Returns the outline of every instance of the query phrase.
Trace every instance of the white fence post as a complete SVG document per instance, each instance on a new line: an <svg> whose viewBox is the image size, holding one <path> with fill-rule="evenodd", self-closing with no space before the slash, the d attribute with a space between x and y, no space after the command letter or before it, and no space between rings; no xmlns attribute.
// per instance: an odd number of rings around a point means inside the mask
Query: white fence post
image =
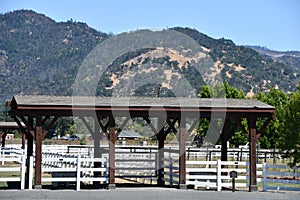
<svg viewBox="0 0 300 200"><path fill-rule="evenodd" d="M33 186L32 188L33 184L32 186L33 178L33 156L30 156L29 161L29 165L26 167L29 167L29 176L28 177L29 181L28 179L29 184L28 189L31 190L32 190Z"/></svg>
<svg viewBox="0 0 300 200"><path fill-rule="evenodd" d="M170 156L169 165L169 172L170 186L173 186L173 164L172 159Z"/></svg>
<svg viewBox="0 0 300 200"><path fill-rule="evenodd" d="M104 164L104 168L106 169L103 174L104 174L104 176L106 180L104 183L106 183L104 184L108 183L108 176L109 168L108 163L108 159L106 156Z"/></svg>
<svg viewBox="0 0 300 200"><path fill-rule="evenodd" d="M26 165L26 158L24 154L22 157L21 175L21 189L25 189L25 179Z"/></svg>
<svg viewBox="0 0 300 200"><path fill-rule="evenodd" d="M221 171L221 160L218 160L217 163L217 191L221 191L222 186Z"/></svg>
<svg viewBox="0 0 300 200"><path fill-rule="evenodd" d="M79 154L77 158L77 168L76 183L76 190L79 191L80 189L80 183L81 169L81 155Z"/></svg>
<svg viewBox="0 0 300 200"><path fill-rule="evenodd" d="M266 192L267 190L267 164L265 163L263 163L263 172L262 170L263 178L263 191Z"/></svg>

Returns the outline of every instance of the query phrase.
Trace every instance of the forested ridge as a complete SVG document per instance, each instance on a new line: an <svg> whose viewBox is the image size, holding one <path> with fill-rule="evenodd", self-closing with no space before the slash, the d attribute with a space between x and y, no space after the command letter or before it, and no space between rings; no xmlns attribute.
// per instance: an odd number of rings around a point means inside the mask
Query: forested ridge
<svg viewBox="0 0 300 200"><path fill-rule="evenodd" d="M88 26L87 24L70 20L66 22L56 22L47 16L28 10L20 10L0 15L0 100L3 104L14 95L24 94L61 95L72 95L73 86L79 68L87 55L100 43L110 38L112 34L103 33ZM259 141L261 146L265 148L280 147L294 153L292 149L299 149L299 133L300 127L297 126L299 118L299 104L300 56L300 52L278 52L259 47L236 45L232 40L223 38L217 39L211 37L194 29L179 27L170 28L187 35L199 43L214 62L215 71L222 79L229 92L227 98L246 98L247 93L252 93L251 98L256 98L276 107L277 118L273 121ZM100 79L96 95L110 96L117 82L129 74L124 70L125 63L140 56L142 62L129 65L127 67L138 72L140 64L159 64L166 65L176 72L171 72L174 79L172 83L176 82L176 78L184 76L196 92L201 98L210 97L212 91L198 75L190 62L183 68L178 66L180 62L172 59L168 54L157 58L150 52L156 49L143 49L136 52L132 52L119 58L110 66L104 76ZM157 87L161 92L161 96L174 96L172 88L161 85L150 85L139 87L133 94L137 96L157 96ZM231 140L232 144L244 143L246 139L242 135L241 131L237 131ZM2 105L2 118L6 117L5 109ZM162 78L167 78L169 74L161 74ZM295 162L299 162L299 156L295 158ZM144 58L148 54L153 57ZM198 127L203 131L206 127Z"/></svg>

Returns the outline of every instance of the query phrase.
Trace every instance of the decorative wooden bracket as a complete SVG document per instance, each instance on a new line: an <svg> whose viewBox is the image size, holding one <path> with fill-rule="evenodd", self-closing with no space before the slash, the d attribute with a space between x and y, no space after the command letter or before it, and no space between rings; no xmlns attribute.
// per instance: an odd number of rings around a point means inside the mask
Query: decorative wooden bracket
<svg viewBox="0 0 300 200"><path fill-rule="evenodd" d="M116 137L118 137L120 133L121 133L123 128L125 127L128 122L130 118L131 117L126 117L126 118L123 122L118 129L116 133Z"/></svg>
<svg viewBox="0 0 300 200"><path fill-rule="evenodd" d="M158 130L152 125L150 118L146 117L143 117L143 118L150 127L154 134L157 135Z"/></svg>
<svg viewBox="0 0 300 200"><path fill-rule="evenodd" d="M34 138L35 138L34 129L31 123L29 123L29 120L27 121L24 116L21 116L21 119L23 123L24 123L27 128L29 132L32 136ZM28 118L30 117L32 116L28 116Z"/></svg>
<svg viewBox="0 0 300 200"><path fill-rule="evenodd" d="M256 135L256 140L260 139L259 138L262 134L270 122L273 118L273 116L269 116L271 117L267 118L263 125L258 131Z"/></svg>
<svg viewBox="0 0 300 200"><path fill-rule="evenodd" d="M50 122L47 127L43 130L43 139L45 137L50 129L58 119L60 117L58 116L54 116L54 117ZM44 124L47 120L48 119L51 117L45 117L43 121L42 120L43 124L44 126Z"/></svg>
<svg viewBox="0 0 300 200"><path fill-rule="evenodd" d="M249 137L249 133L242 124L241 119L237 119L236 122L239 128L243 131L247 138Z"/></svg>

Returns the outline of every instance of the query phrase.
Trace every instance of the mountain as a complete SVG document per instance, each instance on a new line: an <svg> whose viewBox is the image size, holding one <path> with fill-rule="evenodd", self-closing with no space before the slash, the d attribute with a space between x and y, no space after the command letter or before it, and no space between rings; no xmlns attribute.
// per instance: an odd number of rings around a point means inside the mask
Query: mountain
<svg viewBox="0 0 300 200"><path fill-rule="evenodd" d="M71 94L71 90L78 68L85 57L96 45L108 37L108 35L95 30L83 23L71 21L58 23L42 14L38 14L32 11L22 10L0 15L0 66L1 102L5 99L17 94L49 94L64 95Z"/></svg>
<svg viewBox="0 0 300 200"><path fill-rule="evenodd" d="M192 87L193 92L197 93L206 82L213 81L215 76L219 75L231 85L248 92L266 91L271 87L277 87L287 92L295 90L299 80L299 52L287 52L263 51L258 48L235 45L233 41L224 38L214 39L194 29L177 27L171 29L187 35L197 41L202 48L204 53L208 54L212 59L213 64L206 74L208 78L203 78L193 67L193 62L200 58L194 57L184 57L177 51L172 49L162 52L160 48L144 49L124 54L113 62L99 82L96 95L111 95L116 87L126 88L129 80L140 79L144 80L145 74L156 72L157 80L164 80L158 84L149 81L148 84L137 87L135 91L129 91L129 95L148 96L157 95L157 88L161 87L161 96L174 96L172 89L178 86L182 91L188 89L183 85L177 85L180 78L185 77ZM78 70L87 55L100 43L110 38L109 34L103 33L90 28L87 24L70 20L66 22L57 22L44 15L28 10L20 10L0 15L0 77L1 91L0 101L4 103L5 99L10 99L13 95L22 94L67 95L72 95L72 91ZM164 70L152 67L156 64L167 65L169 70ZM149 79L154 77L149 75Z"/></svg>
<svg viewBox="0 0 300 200"><path fill-rule="evenodd" d="M298 51L277 51L271 50L265 47L257 46L249 46L249 45L245 47L247 47L252 49L256 51L265 58L267 59L270 58L277 62L283 63L285 65L290 66L295 68L300 69L300 52Z"/></svg>

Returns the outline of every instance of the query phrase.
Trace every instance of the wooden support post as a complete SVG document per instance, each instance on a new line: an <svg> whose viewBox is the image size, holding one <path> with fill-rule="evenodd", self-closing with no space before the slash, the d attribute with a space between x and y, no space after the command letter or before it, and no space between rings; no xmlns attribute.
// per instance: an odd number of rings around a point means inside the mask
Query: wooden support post
<svg viewBox="0 0 300 200"><path fill-rule="evenodd" d="M185 149L186 145L186 120L185 116L182 116L180 121L179 138L179 188L182 189L187 189L186 180L186 153Z"/></svg>
<svg viewBox="0 0 300 200"><path fill-rule="evenodd" d="M94 122L94 131L95 132L91 133L94 140L94 158L101 158L102 154L101 156L100 142L101 136L100 130L100 127L99 122L100 124L100 119L97 117L95 117ZM98 168L102 166L102 163L98 162L95 162L94 165L95 168ZM94 172L94 176L97 177L101 176L101 172ZM95 186L99 186L100 184L100 182L96 181L98 182L93 182L94 187Z"/></svg>
<svg viewBox="0 0 300 200"><path fill-rule="evenodd" d="M249 129L249 138L248 138L250 145L250 150L249 148L250 154L249 160L250 162L250 179L249 192L254 192L258 190L257 181L256 162L256 145L257 141L256 134L256 118L251 117L251 118L248 119Z"/></svg>
<svg viewBox="0 0 300 200"><path fill-rule="evenodd" d="M164 142L165 138L164 127L164 120L159 117L158 116L157 130L156 128L157 132L158 146L158 150L157 163L158 171L157 169L158 175L157 173L158 177L157 182L158 186L163 186L165 185L164 176L164 170L163 166L164 162L163 160L164 156Z"/></svg>
<svg viewBox="0 0 300 200"><path fill-rule="evenodd" d="M22 137L22 145L21 147L24 151L25 147L26 135L24 132L23 132L21 133Z"/></svg>
<svg viewBox="0 0 300 200"><path fill-rule="evenodd" d="M164 141L165 139L163 135L160 135L158 138L158 155L157 159L158 173L158 179L157 183L159 186L163 186L165 185L164 176L164 170L163 166L164 162L163 160L164 156Z"/></svg>
<svg viewBox="0 0 300 200"><path fill-rule="evenodd" d="M92 134L92 136L94 140L94 157L97 158L101 158L102 155L101 154L100 142L101 138L100 127L99 122L100 124L100 120L98 120L98 118L94 120L94 130Z"/></svg>
<svg viewBox="0 0 300 200"><path fill-rule="evenodd" d="M115 184L115 143L117 139L116 136L117 135L115 129L115 121L112 115L111 117L110 115L109 120L109 127L110 125L109 132L109 180L108 189L115 189L116 185Z"/></svg>
<svg viewBox="0 0 300 200"><path fill-rule="evenodd" d="M1 138L2 138L1 142L1 146L4 147L5 147L6 138L7 134L7 131L5 130L2 135Z"/></svg>
<svg viewBox="0 0 300 200"><path fill-rule="evenodd" d="M35 133L36 149L35 169L35 183L34 188L36 189L40 189L42 188L41 181L41 173L42 149L43 132L42 129L42 116L37 116L36 119L36 129Z"/></svg>
<svg viewBox="0 0 300 200"><path fill-rule="evenodd" d="M224 125L222 130L221 137L222 142L221 151L221 161L227 161L228 159L228 154L227 156L228 151L227 147L227 143L229 139L229 131L230 121L229 119L225 119Z"/></svg>
<svg viewBox="0 0 300 200"><path fill-rule="evenodd" d="M25 185L25 186L28 190L29 188L30 183L32 186L32 181L29 176L31 167L33 166L30 165L31 161L30 163L30 158L33 154L33 137L28 131L27 136L27 156L26 160L27 165L25 177L26 182Z"/></svg>

